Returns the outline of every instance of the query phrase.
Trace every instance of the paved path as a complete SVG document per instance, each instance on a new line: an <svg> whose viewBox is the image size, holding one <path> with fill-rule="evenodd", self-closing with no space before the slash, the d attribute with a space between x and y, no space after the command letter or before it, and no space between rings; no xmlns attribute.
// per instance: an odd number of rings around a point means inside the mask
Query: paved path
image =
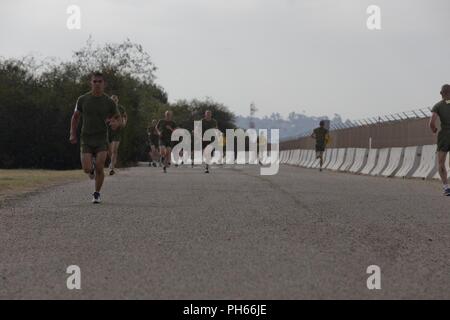
<svg viewBox="0 0 450 320"><path fill-rule="evenodd" d="M101 206L90 204L92 183L88 180L48 189L4 205L0 210L0 298L76 298L220 299L385 298L450 298L450 199L440 195L440 185L434 182L367 177L282 166L277 176L260 176L257 167L215 169L210 175L203 174L200 168L171 168L165 176L159 168L138 167L122 171L117 175L106 179ZM82 275L82 290L68 290L66 286L66 267L73 264L80 266ZM382 274L382 290L368 290L366 286L366 268L373 264L380 266Z"/></svg>

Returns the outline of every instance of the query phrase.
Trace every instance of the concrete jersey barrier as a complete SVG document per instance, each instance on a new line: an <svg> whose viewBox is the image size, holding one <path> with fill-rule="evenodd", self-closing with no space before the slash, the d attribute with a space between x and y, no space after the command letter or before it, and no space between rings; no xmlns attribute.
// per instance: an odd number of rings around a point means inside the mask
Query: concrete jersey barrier
<svg viewBox="0 0 450 320"><path fill-rule="evenodd" d="M338 151L336 160L334 164L330 167L329 168L330 170L334 170L334 171L338 170L343 163L345 158L346 150L345 148L339 148Z"/></svg>
<svg viewBox="0 0 450 320"><path fill-rule="evenodd" d="M355 158L353 163L351 167L350 167L348 171L352 173L357 173L361 171L364 167L366 163L367 158L368 150L364 148L356 148L355 153Z"/></svg>
<svg viewBox="0 0 450 320"><path fill-rule="evenodd" d="M324 168L329 169L335 164L337 159L338 149L332 149L331 152L330 158L327 163L324 167Z"/></svg>
<svg viewBox="0 0 450 320"><path fill-rule="evenodd" d="M324 158L323 168L326 168L332 159L333 154L335 153L336 149L328 149L326 150L327 152Z"/></svg>
<svg viewBox="0 0 450 320"><path fill-rule="evenodd" d="M307 168L314 162L315 158L315 151L313 150L309 150L309 155L308 159L303 165L303 167Z"/></svg>
<svg viewBox="0 0 450 320"><path fill-rule="evenodd" d="M311 161L312 153L313 155L313 150L306 150L306 154L303 161L300 164L300 166L304 167Z"/></svg>
<svg viewBox="0 0 450 320"><path fill-rule="evenodd" d="M300 161L303 161L305 155L305 151L306 150L302 149L301 148L299 158L296 164L295 162L296 167L297 166L302 162Z"/></svg>
<svg viewBox="0 0 450 320"><path fill-rule="evenodd" d="M300 150L294 150L291 154L290 159L289 157L288 163L289 165L293 165L297 160L298 162L298 159L300 155Z"/></svg>
<svg viewBox="0 0 450 320"><path fill-rule="evenodd" d="M348 170L352 165L354 161L356 148L347 148L345 159L342 165L340 166L339 171L348 171Z"/></svg>
<svg viewBox="0 0 450 320"><path fill-rule="evenodd" d="M381 148L383 149L379 149L376 165L372 171L371 170L370 175L374 175L372 176L378 175L384 170L387 165L387 162L389 157L389 153L390 149L388 148Z"/></svg>
<svg viewBox="0 0 450 320"><path fill-rule="evenodd" d="M436 174L437 170L436 148L436 145L423 145L421 152L421 156L420 163L416 171L412 175L412 177L417 178L423 178L423 179L432 177Z"/></svg>
<svg viewBox="0 0 450 320"><path fill-rule="evenodd" d="M367 175L371 173L371 171L375 168L377 161L378 157L379 149L369 149L367 160L366 164L363 169L361 169L360 173L363 174Z"/></svg>
<svg viewBox="0 0 450 320"><path fill-rule="evenodd" d="M403 152L404 148L402 147L394 147L390 149L388 163L386 167L380 174L381 175L386 177L390 177L394 175L399 168L402 160L403 158Z"/></svg>
<svg viewBox="0 0 450 320"><path fill-rule="evenodd" d="M421 148L422 147L415 146L405 147L404 153L403 160L401 165L395 176L401 178L410 177L412 174L417 168L420 162L420 158L418 154L420 152Z"/></svg>

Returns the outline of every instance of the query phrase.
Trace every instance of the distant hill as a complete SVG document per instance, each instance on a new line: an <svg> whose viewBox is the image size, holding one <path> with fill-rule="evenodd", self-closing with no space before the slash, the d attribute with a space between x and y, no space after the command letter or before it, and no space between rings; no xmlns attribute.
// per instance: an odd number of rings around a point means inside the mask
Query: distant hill
<svg viewBox="0 0 450 320"><path fill-rule="evenodd" d="M336 124L344 123L341 116L335 113L332 119L326 116L314 117L299 113L291 112L285 120L279 113L273 113L269 116L264 116L263 118L253 117L253 121L256 129L280 129L280 140L289 140L289 138L295 138L306 132L309 132L318 126L320 120L331 120L331 123ZM245 129L249 128L250 121L250 117L236 116L236 120L235 123L237 127Z"/></svg>

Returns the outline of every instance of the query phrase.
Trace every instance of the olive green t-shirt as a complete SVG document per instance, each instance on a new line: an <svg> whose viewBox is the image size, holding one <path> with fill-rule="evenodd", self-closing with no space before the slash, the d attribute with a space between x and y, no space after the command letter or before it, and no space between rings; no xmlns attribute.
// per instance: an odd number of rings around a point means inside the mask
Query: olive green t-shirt
<svg viewBox="0 0 450 320"><path fill-rule="evenodd" d="M444 101L446 100L442 100L436 104L432 109L432 112L434 112L438 114L441 124L441 130L444 131L450 131L450 100Z"/></svg>
<svg viewBox="0 0 450 320"><path fill-rule="evenodd" d="M313 130L316 138L316 145L319 146L325 146L325 139L328 132L328 130L322 127L319 127Z"/></svg>
<svg viewBox="0 0 450 320"><path fill-rule="evenodd" d="M106 123L106 119L119 114L118 109L113 101L106 94L96 97L89 92L79 97L77 101L75 110L78 111L82 114L81 143L95 146L96 145L100 145L108 142L107 135L108 127Z"/></svg>
<svg viewBox="0 0 450 320"><path fill-rule="evenodd" d="M169 139L167 140L171 140L172 130L168 129L167 126L170 126L174 131L176 127L176 123L174 121L170 120L160 119L157 125L158 130L161 132L161 139L165 140Z"/></svg>
<svg viewBox="0 0 450 320"><path fill-rule="evenodd" d="M212 118L211 120L206 120L204 117L202 120L202 135L204 135L204 134L208 129L212 129L217 128L217 122L216 120Z"/></svg>

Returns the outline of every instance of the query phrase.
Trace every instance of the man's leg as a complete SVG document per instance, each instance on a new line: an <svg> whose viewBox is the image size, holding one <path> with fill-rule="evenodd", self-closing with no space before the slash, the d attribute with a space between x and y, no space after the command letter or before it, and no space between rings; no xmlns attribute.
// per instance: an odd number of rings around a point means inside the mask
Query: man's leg
<svg viewBox="0 0 450 320"><path fill-rule="evenodd" d="M87 153L83 152L85 153L81 153L81 162L83 171L90 176L91 180L93 177L93 169L92 165L93 157L92 153Z"/></svg>
<svg viewBox="0 0 450 320"><path fill-rule="evenodd" d="M114 170L116 165L118 154L118 150L120 142L121 141L114 141L110 144L111 146L111 158L110 169L113 170Z"/></svg>
<svg viewBox="0 0 450 320"><path fill-rule="evenodd" d="M101 193L100 192L101 188L103 184L104 178L104 167L107 155L107 151L101 151L96 154L95 173L96 171L95 180L95 192Z"/></svg>
<svg viewBox="0 0 450 320"><path fill-rule="evenodd" d="M160 163L163 162L163 171L166 172L166 165L165 161L166 147L162 145L160 145Z"/></svg>
<svg viewBox="0 0 450 320"><path fill-rule="evenodd" d="M323 152L320 152L320 171L322 171L323 161Z"/></svg>
<svg viewBox="0 0 450 320"><path fill-rule="evenodd" d="M166 148L166 153L164 157L165 159L165 163L166 167L170 162L171 164L171 147L166 147L165 150Z"/></svg>
<svg viewBox="0 0 450 320"><path fill-rule="evenodd" d="M448 187L448 183L447 170L445 165L447 154L447 152L439 151L438 150L438 155L439 173L440 177L444 187Z"/></svg>
<svg viewBox="0 0 450 320"><path fill-rule="evenodd" d="M154 167L158 166L155 164L160 161L157 159L160 159L159 148L154 145L152 147L152 155L153 163Z"/></svg>

